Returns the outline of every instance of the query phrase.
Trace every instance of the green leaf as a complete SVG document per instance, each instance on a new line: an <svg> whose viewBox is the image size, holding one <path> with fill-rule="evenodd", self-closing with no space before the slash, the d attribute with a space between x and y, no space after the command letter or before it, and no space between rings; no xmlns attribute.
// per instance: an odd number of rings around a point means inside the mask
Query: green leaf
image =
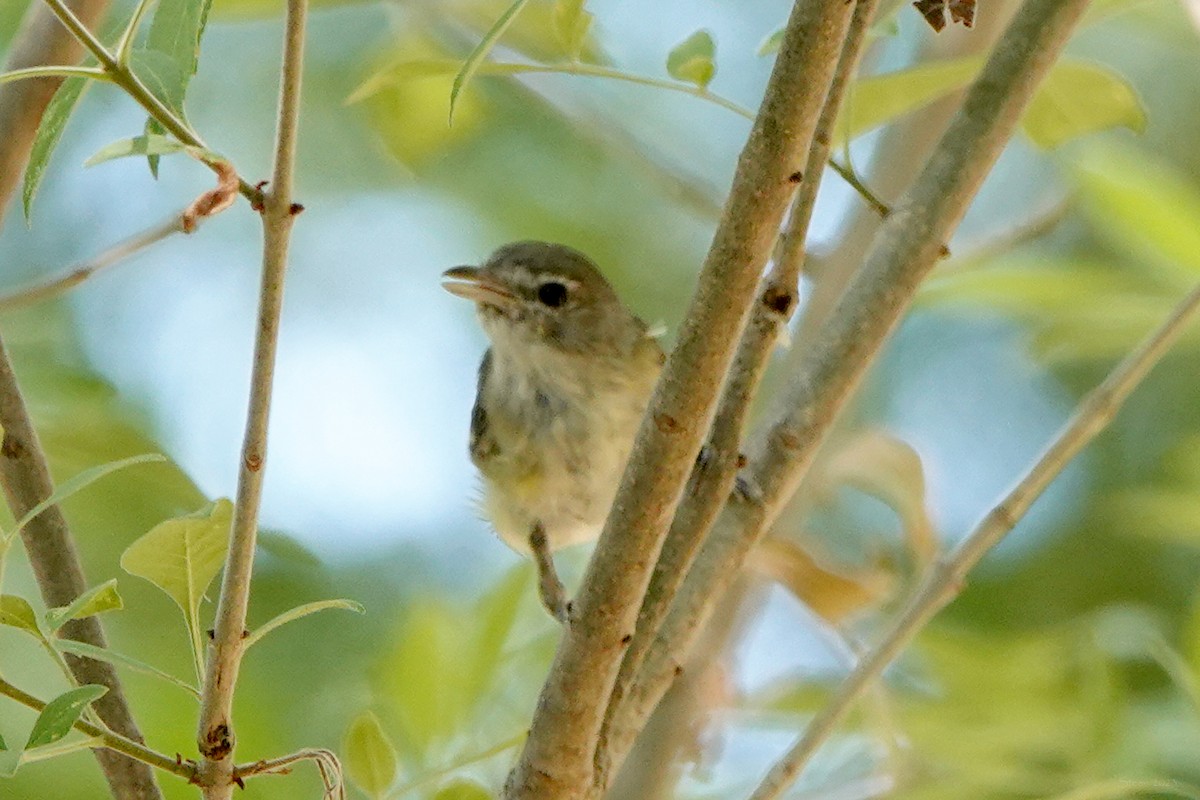
<svg viewBox="0 0 1200 800"><path fill-rule="evenodd" d="M220 156L212 152L184 144L169 136L149 134L116 141L102 148L86 160L84 166L89 167L111 160L131 156L157 156L181 152L187 152L206 160L219 160Z"/></svg>
<svg viewBox="0 0 1200 800"><path fill-rule="evenodd" d="M394 748L374 714L368 711L359 715L348 728L343 744L343 750L347 774L364 792L373 798L382 798L395 780L397 772L397 758Z"/></svg>
<svg viewBox="0 0 1200 800"><path fill-rule="evenodd" d="M30 221L32 204L54 150L59 142L68 120L83 94L92 83L90 79L82 77L73 77L66 80L61 84L45 110L34 140L24 175L22 192L23 208L26 220Z"/></svg>
<svg viewBox="0 0 1200 800"><path fill-rule="evenodd" d="M571 61L578 61L595 16L584 9L587 0L556 0L553 9L553 19L555 31Z"/></svg>
<svg viewBox="0 0 1200 800"><path fill-rule="evenodd" d="M7 745L2 735L0 735L0 752L7 751L8 749Z"/></svg>
<svg viewBox="0 0 1200 800"><path fill-rule="evenodd" d="M1132 779L1110 779L1074 789L1055 796L1049 800L1118 800L1145 795L1182 797L1191 800L1200 800L1200 788L1177 781L1161 779L1138 780Z"/></svg>
<svg viewBox="0 0 1200 800"><path fill-rule="evenodd" d="M1095 232L1132 256L1134 260L1159 268L1157 277L1169 279L1175 286L1190 286L1200 274L1200 190L1174 166L1138 148L1109 141L1085 143L1073 165L1072 175L1084 211L1091 220Z"/></svg>
<svg viewBox="0 0 1200 800"><path fill-rule="evenodd" d="M117 580L112 579L83 593L67 606L51 609L46 612L45 619L50 632L56 631L69 620L78 619L108 611L123 609L123 601L116 588Z"/></svg>
<svg viewBox="0 0 1200 800"><path fill-rule="evenodd" d="M533 572L526 563L510 570L499 582L495 588L483 595L477 603L474 618L478 621L479 629L474 645L470 649L472 660L467 676L469 680L467 690L472 693L475 701L482 699L498 672L503 651L517 619L521 602L531 594Z"/></svg>
<svg viewBox="0 0 1200 800"><path fill-rule="evenodd" d="M65 66L46 66L42 67L31 67L0 73L0 84L26 79L49 77L61 77L65 78L76 77L108 81L108 75L101 70L93 67Z"/></svg>
<svg viewBox="0 0 1200 800"><path fill-rule="evenodd" d="M332 599L303 604L281 614L272 619L251 634L244 642L244 648L248 648L262 639L265 635L287 623L326 609L341 609L353 611L360 614L366 612L361 604L347 599Z"/></svg>
<svg viewBox="0 0 1200 800"><path fill-rule="evenodd" d="M966 86L982 68L983 60L980 56L929 62L906 69L860 79L852 83L837 126L835 146L840 146L873 129L893 121L906 114L924 107L934 101Z"/></svg>
<svg viewBox="0 0 1200 800"><path fill-rule="evenodd" d="M157 120L152 117L147 117L144 129L144 136L150 136L154 135L163 136L167 135L166 129ZM151 153L147 155L147 163L150 171L153 178L158 179L159 173L160 155Z"/></svg>
<svg viewBox="0 0 1200 800"><path fill-rule="evenodd" d="M454 79L450 95L450 105L449 118L452 123L457 98L500 38L529 0L515 0L497 20L467 57Z"/></svg>
<svg viewBox="0 0 1200 800"><path fill-rule="evenodd" d="M696 85L703 90L707 87L715 75L716 70L715 57L715 44L710 33L704 30L699 30L677 45L669 53L667 59L667 72L675 79Z"/></svg>
<svg viewBox="0 0 1200 800"><path fill-rule="evenodd" d="M154 96L164 103L168 108L183 119L183 106L184 96L189 76L185 75L181 66L171 55L155 50L139 48L130 53L130 68L142 81Z"/></svg>
<svg viewBox="0 0 1200 800"><path fill-rule="evenodd" d="M146 579L164 591L183 611L191 635L194 654L198 665L202 663L203 645L199 611L200 603L208 586L220 570L228 547L233 506L228 499L220 499L189 515L164 521L131 544L121 556L120 565L129 573Z"/></svg>
<svg viewBox="0 0 1200 800"><path fill-rule="evenodd" d="M16 751L0 751L0 778L8 778L15 775L20 765L22 752L18 750Z"/></svg>
<svg viewBox="0 0 1200 800"><path fill-rule="evenodd" d="M49 702L41 712L35 722L25 747L26 750L55 742L66 736L89 704L106 693L108 688L99 685L89 684L67 691Z"/></svg>
<svg viewBox="0 0 1200 800"><path fill-rule="evenodd" d="M36 615L29 603L24 598L14 595L2 594L0 598L0 624L20 629L30 633L40 639L44 638L39 628Z"/></svg>
<svg viewBox="0 0 1200 800"><path fill-rule="evenodd" d="M1052 149L1070 140L1086 134L1117 127L1125 127L1139 133L1143 132L1147 121L1145 110L1133 87L1121 76L1105 66L1075 61L1061 61L1053 68L1032 99L1023 117L1022 124L1024 132L1039 148Z"/></svg>
<svg viewBox="0 0 1200 800"><path fill-rule="evenodd" d="M198 699L200 694L197 688L168 673L142 661L110 649L68 639L56 639L53 646L60 651L87 657L156 677L183 689Z"/></svg>
<svg viewBox="0 0 1200 800"><path fill-rule="evenodd" d="M92 737L70 741L62 741L25 750L21 755L20 760L21 764L31 763L50 759L89 749L104 745L103 737Z"/></svg>
<svg viewBox="0 0 1200 800"><path fill-rule="evenodd" d="M139 0L124 30L118 40L115 50L116 57L119 64L128 65L130 53L143 17L154 0Z"/></svg>
<svg viewBox="0 0 1200 800"><path fill-rule="evenodd" d="M181 112L190 81L197 71L200 45L213 0L160 0L155 10L145 44L146 51L160 54L174 66L170 71L162 70L159 79L161 88L176 104L172 106ZM150 155L153 171L155 167L154 156ZM149 129L146 133L162 133Z"/></svg>
<svg viewBox="0 0 1200 800"><path fill-rule="evenodd" d="M484 786L474 781L463 779L457 779L440 788L433 796L433 800L490 800L492 793Z"/></svg>
<svg viewBox="0 0 1200 800"><path fill-rule="evenodd" d="M130 466L145 463L168 461L162 454L150 453L126 458L93 467L85 470L58 485L54 492L47 498L35 506L19 520L12 531L7 534L5 538L11 538L23 529L25 525L48 508L61 502L104 477Z"/></svg>

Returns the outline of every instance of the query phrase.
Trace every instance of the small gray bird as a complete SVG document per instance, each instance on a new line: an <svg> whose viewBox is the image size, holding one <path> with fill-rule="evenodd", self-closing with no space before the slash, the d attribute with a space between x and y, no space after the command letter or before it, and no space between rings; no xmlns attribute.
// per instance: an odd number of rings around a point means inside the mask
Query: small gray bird
<svg viewBox="0 0 1200 800"><path fill-rule="evenodd" d="M550 558L553 550L597 537L605 521L644 411L665 358L663 352L642 321L627 309L590 259L570 247L535 241L525 241L501 246L481 267L459 266L444 272L445 289L475 302L479 321L492 346L482 359L471 423L470 454L485 483L482 509L500 537L518 552L532 554L538 566L540 596L550 613L566 622L568 604Z"/></svg>

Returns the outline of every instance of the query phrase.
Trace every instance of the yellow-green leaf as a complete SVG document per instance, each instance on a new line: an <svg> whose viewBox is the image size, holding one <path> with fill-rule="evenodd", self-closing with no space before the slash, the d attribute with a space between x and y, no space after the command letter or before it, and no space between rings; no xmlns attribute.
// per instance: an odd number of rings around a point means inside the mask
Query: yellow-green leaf
<svg viewBox="0 0 1200 800"><path fill-rule="evenodd" d="M456 779L441 787L433 796L433 800L490 800L492 793L484 786L474 781L463 779Z"/></svg>
<svg viewBox="0 0 1200 800"><path fill-rule="evenodd" d="M382 798L395 780L397 772L397 759L394 748L374 714L368 711L359 715L348 728L343 744L343 750L347 775L371 798Z"/></svg>
<svg viewBox="0 0 1200 800"><path fill-rule="evenodd" d="M457 99L480 65L529 0L517 0L512 3L487 32L463 63L453 82L451 90L449 115L452 122Z"/></svg>
<svg viewBox="0 0 1200 800"><path fill-rule="evenodd" d="M4 594L0 596L0 624L24 630L39 638L42 638L35 613L29 603L22 597Z"/></svg>
<svg viewBox="0 0 1200 800"><path fill-rule="evenodd" d="M347 599L333 599L304 604L291 609L273 618L251 634L245 641L244 647L248 648L263 638L266 634L287 623L326 609L338 609L349 610L361 614L365 611L361 604Z"/></svg>
<svg viewBox="0 0 1200 800"><path fill-rule="evenodd" d="M906 69L860 79L853 83L844 104L836 131L837 146L920 108L965 86L974 78L983 65L983 59L978 56L925 63Z"/></svg>
<svg viewBox="0 0 1200 800"><path fill-rule="evenodd" d="M1140 133L1146 126L1146 112L1133 87L1121 76L1105 66L1077 61L1062 61L1053 68L1029 104L1022 121L1023 132L1039 147L1050 149L1085 134L1117 127L1125 127Z"/></svg>
<svg viewBox="0 0 1200 800"><path fill-rule="evenodd" d="M671 77L681 81L694 84L702 89L707 87L715 75L716 70L715 57L715 44L710 33L700 29L672 49L667 57L667 70Z"/></svg>
<svg viewBox="0 0 1200 800"><path fill-rule="evenodd" d="M104 612L123 608L123 601L116 588L116 579L112 579L83 593L67 606L51 609L44 615L49 631L54 631L70 620L83 618Z"/></svg>
<svg viewBox="0 0 1200 800"><path fill-rule="evenodd" d="M26 750L55 742L66 736L87 706L107 692L107 687L89 684L68 691L51 700L43 709L36 720L25 747Z"/></svg>
<svg viewBox="0 0 1200 800"><path fill-rule="evenodd" d="M583 8L588 0L556 0L553 10L553 20L555 31L567 54L572 61L578 60L595 16Z"/></svg>

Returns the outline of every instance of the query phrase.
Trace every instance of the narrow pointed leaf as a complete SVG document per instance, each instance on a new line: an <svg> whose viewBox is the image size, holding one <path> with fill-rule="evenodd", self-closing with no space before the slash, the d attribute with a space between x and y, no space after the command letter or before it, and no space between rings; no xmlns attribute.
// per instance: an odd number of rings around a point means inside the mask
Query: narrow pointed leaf
<svg viewBox="0 0 1200 800"><path fill-rule="evenodd" d="M112 579L83 593L67 606L51 609L45 615L46 624L51 632L56 631L69 620L78 619L109 611L123 609L123 601L116 588L116 579Z"/></svg>
<svg viewBox="0 0 1200 800"><path fill-rule="evenodd" d="M143 18L145 14L155 0L139 0L127 24L118 41L116 49L116 55L119 63L127 64L132 46ZM173 0L164 0L164 2L170 2Z"/></svg>
<svg viewBox="0 0 1200 800"><path fill-rule="evenodd" d="M8 537L14 536L27 524L48 508L59 503L106 476L124 468L142 463L163 462L167 460L163 455L151 453L135 456L96 466L83 471L61 483L49 497L39 503L20 519Z"/></svg>
<svg viewBox="0 0 1200 800"><path fill-rule="evenodd" d="M1053 68L1032 99L1022 119L1022 131L1040 148L1051 149L1080 136L1110 128L1124 127L1139 133L1145 129L1147 120L1145 110L1134 88L1120 75L1105 66L1078 61L1062 61Z"/></svg>
<svg viewBox="0 0 1200 800"><path fill-rule="evenodd" d="M24 598L14 595L0 595L0 625L10 626L30 633L40 639L42 634L38 626L36 614L28 602Z"/></svg>
<svg viewBox="0 0 1200 800"><path fill-rule="evenodd" d="M93 737L70 741L62 741L25 750L21 755L20 762L24 764L47 760L92 748L103 746L104 741L102 737Z"/></svg>
<svg viewBox="0 0 1200 800"><path fill-rule="evenodd" d="M373 798L382 797L394 782L397 772L397 759L395 750L375 715L368 711L361 714L353 721L347 731L343 744L346 773L367 795Z"/></svg>
<svg viewBox="0 0 1200 800"><path fill-rule="evenodd" d="M966 86L984 65L982 57L969 57L920 64L911 68L860 79L851 84L837 127L836 134L838 147L871 130L894 121L904 115L924 107L936 100Z"/></svg>
<svg viewBox="0 0 1200 800"><path fill-rule="evenodd" d="M529 0L515 0L496 21L463 63L453 82L450 97L450 121L452 121L457 99L486 57Z"/></svg>
<svg viewBox="0 0 1200 800"><path fill-rule="evenodd" d="M0 84L20 80L47 77L61 77L65 78L78 77L86 79L108 80L106 73L99 69L92 67L68 66L46 66L19 69L0 73Z"/></svg>
<svg viewBox="0 0 1200 800"><path fill-rule="evenodd" d="M586 0L556 0L553 10L553 20L556 32L569 58L574 61L578 60L595 16L585 10Z"/></svg>
<svg viewBox="0 0 1200 800"><path fill-rule="evenodd" d="M88 158L83 166L90 167L110 160L132 156L157 156L183 152L191 153L206 160L219 160L220 156L212 152L186 145L169 136L150 134L119 140L107 145Z"/></svg>
<svg viewBox="0 0 1200 800"><path fill-rule="evenodd" d="M199 698L199 690L186 682L149 664L119 652L85 643L67 639L57 639L54 643L55 648L59 651L87 657L153 676L172 684L186 691L194 697Z"/></svg>
<svg viewBox="0 0 1200 800"><path fill-rule="evenodd" d="M675 79L696 85L702 89L707 87L715 75L716 70L715 59L715 44L710 33L703 29L694 33L671 50L667 59L667 72Z"/></svg>
<svg viewBox="0 0 1200 800"><path fill-rule="evenodd" d="M259 641L267 634L287 623L326 609L341 609L353 611L360 614L365 612L362 605L354 601L346 599L331 599L303 604L281 614L272 619L255 631L245 640L244 647L248 648Z"/></svg>
<svg viewBox="0 0 1200 800"><path fill-rule="evenodd" d="M32 204L54 150L60 140L69 118L84 93L94 83L90 78L76 77L69 78L62 83L46 108L34 140L24 175L22 191L23 210L26 220L30 220Z"/></svg>
<svg viewBox="0 0 1200 800"><path fill-rule="evenodd" d="M67 691L49 702L38 716L25 747L26 750L50 744L66 736L89 704L105 694L108 690L104 686L89 684Z"/></svg>

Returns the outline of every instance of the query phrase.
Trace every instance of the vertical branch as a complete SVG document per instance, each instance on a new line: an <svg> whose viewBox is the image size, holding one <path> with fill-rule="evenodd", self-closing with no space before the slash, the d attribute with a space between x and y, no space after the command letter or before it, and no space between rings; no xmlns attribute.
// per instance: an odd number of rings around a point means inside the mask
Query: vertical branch
<svg viewBox="0 0 1200 800"><path fill-rule="evenodd" d="M1200 285L1179 304L1157 330L1119 364L1099 386L1090 393L1017 485L942 562L932 570L883 639L865 655L787 754L769 772L750 800L777 800L796 779L824 741L828 739L858 699L922 628L944 607L960 593L970 570L1010 531L1063 468L1109 424L1130 394L1200 313Z"/></svg>
<svg viewBox="0 0 1200 800"><path fill-rule="evenodd" d="M4 431L0 451L0 484L14 517L20 518L54 492L48 462L22 396L10 356L0 340L0 425ZM51 506L25 525L21 536L41 594L48 606L66 606L88 587L71 532L59 506ZM0 216L5 211L26 165L36 132L48 104L62 80L41 78L0 85ZM49 64L71 64L79 60L82 50L73 36L40 3L29 7L4 68L13 69ZM115 669L105 662L69 655L65 657L77 682L105 685L109 691L93 705L99 717L111 730L138 744L143 738L133 718ZM161 794L150 766L111 750L96 749L95 754L113 796L131 800L160 800ZM67 623L62 632L66 637L99 647L108 646L98 617L91 617ZM93 25L108 7L108 0L77 0L72 3L76 15Z"/></svg>
<svg viewBox="0 0 1200 800"><path fill-rule="evenodd" d="M244 649L245 627L266 458L268 425L291 229L300 207L292 202L307 0L288 0L273 176L270 190L264 193L262 211L264 234L262 277L247 421L241 459L237 495L212 644L210 649L201 700L197 742L202 759L197 777L207 800L228 800L234 787L233 757L236 741L232 719L232 702Z"/></svg>
<svg viewBox="0 0 1200 800"><path fill-rule="evenodd" d="M1031 95L1063 47L1088 0L1027 0L968 92L961 108L919 177L883 225L864 263L816 341L807 346L782 417L771 427L749 471L760 494L731 501L697 557L653 643L616 726L636 728L650 712L672 680L704 620L735 577L746 556L796 490L828 430L905 309L1012 134Z"/></svg>
<svg viewBox="0 0 1200 800"><path fill-rule="evenodd" d="M606 724L596 754L596 784L602 789L631 745L636 729L617 731L611 728L612 720L639 668L681 582L734 485L745 424L774 346L796 305L798 286L805 257L805 242L824 170L829 160L832 141L844 94L856 70L878 0L858 0L815 132L804 170L794 176L799 184L775 263L763 284L740 343L700 462L665 540L639 613L633 641L626 653L606 709Z"/></svg>

